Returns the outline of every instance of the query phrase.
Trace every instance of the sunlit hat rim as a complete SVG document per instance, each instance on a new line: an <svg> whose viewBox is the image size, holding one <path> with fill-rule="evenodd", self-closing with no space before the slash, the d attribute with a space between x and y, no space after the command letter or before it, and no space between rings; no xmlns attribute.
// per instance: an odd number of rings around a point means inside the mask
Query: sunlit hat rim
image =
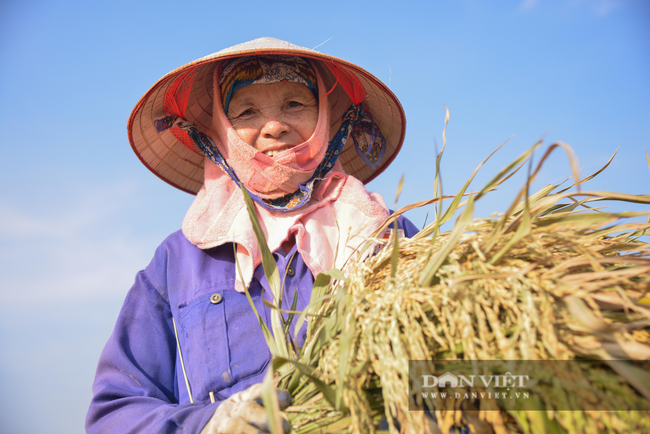
<svg viewBox="0 0 650 434"><path fill-rule="evenodd" d="M149 105L153 104L152 99L160 87L193 68L197 68L215 62L237 57L256 55L296 55L316 60L330 61L347 70L371 83L380 91L391 106L390 110L399 114L397 134L392 134L397 139L397 143L391 143L380 166L373 170L364 169L368 176L357 176L363 183L367 183L374 179L390 165L400 150L404 141L406 122L404 111L399 101L392 91L373 75L357 65L339 58L302 47L294 48L284 48L260 46L252 49L236 50L229 51L229 48L193 61L171 71L156 82L140 99L133 110L127 122L127 130L130 143L133 150L144 165L151 171L164 181L181 190L191 194L196 194L203 182L192 178L188 175L184 175L195 185L189 187L173 180L170 174L153 167L153 159L144 157L138 148L145 140L138 142L134 137L134 125L145 108ZM186 173L190 173L191 167L183 168L183 158L176 158L174 162L179 170L185 169ZM172 145L179 153L188 152L183 144L177 141ZM262 38L251 42L268 40L274 42L285 43L271 38ZM357 165L361 158L351 153L353 159ZM198 173L198 163L193 163L194 171ZM374 119L383 131L381 121ZM344 162L344 169L349 173L351 172ZM371 113L373 113L373 106L370 105Z"/></svg>

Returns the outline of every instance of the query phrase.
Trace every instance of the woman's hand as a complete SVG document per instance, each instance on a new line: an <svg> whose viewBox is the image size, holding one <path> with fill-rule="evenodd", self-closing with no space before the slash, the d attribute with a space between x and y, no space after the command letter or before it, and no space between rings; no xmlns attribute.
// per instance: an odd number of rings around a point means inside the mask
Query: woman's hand
<svg viewBox="0 0 650 434"><path fill-rule="evenodd" d="M270 432L269 423L266 410L263 405L261 394L263 385L259 383L251 386L245 390L234 394L219 405L209 422L202 430L200 434L254 434ZM286 390L277 390L277 396L280 410L287 408L291 402L291 397ZM282 425L284 433L289 433L290 424L285 414L282 412Z"/></svg>

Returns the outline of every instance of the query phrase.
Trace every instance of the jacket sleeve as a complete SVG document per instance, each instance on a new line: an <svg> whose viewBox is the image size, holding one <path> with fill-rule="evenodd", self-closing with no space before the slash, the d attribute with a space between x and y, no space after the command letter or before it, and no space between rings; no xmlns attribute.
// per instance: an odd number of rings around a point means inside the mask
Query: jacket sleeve
<svg viewBox="0 0 650 434"><path fill-rule="evenodd" d="M419 230L411 221L402 215L397 218L398 228L404 230L404 235L409 238L417 234Z"/></svg>
<svg viewBox="0 0 650 434"><path fill-rule="evenodd" d="M190 403L179 404L179 390L176 374L177 355L176 342L169 303L148 279L142 270L137 276L134 285L128 294L120 313L114 330L100 357L93 388L93 397L86 421L86 432L91 433L199 433L212 416L218 404ZM180 393L188 393L183 387Z"/></svg>

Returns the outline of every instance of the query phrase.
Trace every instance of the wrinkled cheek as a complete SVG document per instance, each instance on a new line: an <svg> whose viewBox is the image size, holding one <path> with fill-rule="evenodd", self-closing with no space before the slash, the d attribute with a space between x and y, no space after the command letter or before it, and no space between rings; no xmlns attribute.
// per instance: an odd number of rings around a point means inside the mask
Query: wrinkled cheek
<svg viewBox="0 0 650 434"><path fill-rule="evenodd" d="M255 143L257 135L253 129L249 128L243 128L234 128L236 132L240 139L251 147L255 148Z"/></svg>

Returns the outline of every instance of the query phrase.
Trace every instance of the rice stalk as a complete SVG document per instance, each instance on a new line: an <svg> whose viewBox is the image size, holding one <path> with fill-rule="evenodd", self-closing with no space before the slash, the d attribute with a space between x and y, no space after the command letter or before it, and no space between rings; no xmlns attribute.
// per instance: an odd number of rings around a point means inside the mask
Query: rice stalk
<svg viewBox="0 0 650 434"><path fill-rule="evenodd" d="M650 399L650 245L643 240L650 224L630 221L649 212L607 212L593 206L609 200L650 205L650 195L632 195L613 192L558 189L552 184L529 196L528 189L548 155L557 147L567 150L578 188L581 184L570 148L559 143L550 147L506 212L489 218L473 218L473 204L530 160L535 145L492 179L477 193L467 195L467 183L446 208L437 210L438 218L414 238L390 242L365 261L354 260L347 269L347 278L337 271L317 276L310 305L298 318L299 325L308 317L308 338L293 360L274 353L278 387L289 389L295 401L287 411L295 433L330 432L371 433L379 431L380 423L392 433L453 432L454 427L470 426L478 432L511 433L564 432L650 432L650 419L645 411L588 411L593 403L606 400L619 410L642 408ZM558 369L555 365L530 365L539 382L531 389L536 409L507 409L495 401L477 401L473 412L463 400L417 399L435 415L437 424L422 412L409 411L409 360L594 360L593 369ZM440 233L441 220L451 219L463 207L452 230ZM437 187L437 203L442 204L442 189ZM583 411L561 411L570 404ZM430 363L427 372L435 372L435 364Z"/></svg>

